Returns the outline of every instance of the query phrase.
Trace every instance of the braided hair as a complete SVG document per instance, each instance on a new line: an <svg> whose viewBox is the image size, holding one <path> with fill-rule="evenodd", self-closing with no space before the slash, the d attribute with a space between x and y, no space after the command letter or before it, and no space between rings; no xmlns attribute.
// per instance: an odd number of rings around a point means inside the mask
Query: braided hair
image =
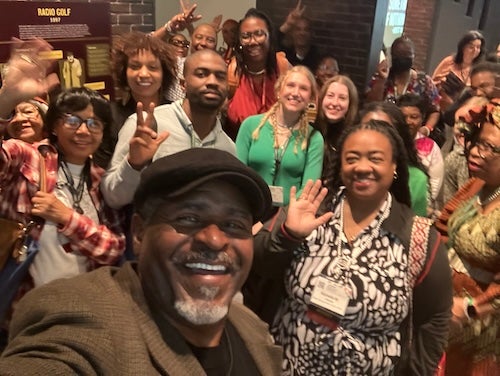
<svg viewBox="0 0 500 376"><path fill-rule="evenodd" d="M331 175L325 178L325 184L329 191L324 201L326 207L322 210L333 210L333 199L340 187L344 185L341 179L342 161L342 156L346 139L356 132L364 130L373 130L385 136L389 141L392 147L393 160L396 166L397 179L394 179L390 189L396 200L401 203L411 207L411 203L409 187L408 183L409 179L408 164L408 159L405 146L400 136L395 128L384 121L371 120L365 123L348 126L341 135L338 141L338 152L333 161L333 167L331 171Z"/></svg>
<svg viewBox="0 0 500 376"><path fill-rule="evenodd" d="M299 65L291 68L285 74L281 75L275 85L275 91L276 97L279 97L279 93L292 73L300 73L307 77L311 85L311 100L314 101L317 94L317 89L316 82L312 73L307 67ZM294 147L294 153L297 154L299 141L301 141L301 150L306 150L308 146L309 136L309 123L307 113L307 108L301 112L299 119L299 137L295 138ZM257 140L259 136L261 128L263 127L267 120L272 119L276 116L276 113L281 104L279 100L273 104L269 110L265 113L260 122L252 134L252 139ZM276 124L271 120L271 124L276 134ZM277 140L275 136L275 143L274 147L278 149Z"/></svg>

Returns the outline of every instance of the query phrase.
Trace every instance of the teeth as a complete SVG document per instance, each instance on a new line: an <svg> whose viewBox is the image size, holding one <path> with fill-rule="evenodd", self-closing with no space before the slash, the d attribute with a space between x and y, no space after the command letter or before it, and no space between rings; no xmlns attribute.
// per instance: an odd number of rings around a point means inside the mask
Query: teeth
<svg viewBox="0 0 500 376"><path fill-rule="evenodd" d="M189 263L184 266L190 269L195 269L211 271L220 272L224 272L226 271L226 267L222 265L214 265L202 263Z"/></svg>
<svg viewBox="0 0 500 376"><path fill-rule="evenodd" d="M141 86L151 86L151 83L145 82L139 82L138 85Z"/></svg>

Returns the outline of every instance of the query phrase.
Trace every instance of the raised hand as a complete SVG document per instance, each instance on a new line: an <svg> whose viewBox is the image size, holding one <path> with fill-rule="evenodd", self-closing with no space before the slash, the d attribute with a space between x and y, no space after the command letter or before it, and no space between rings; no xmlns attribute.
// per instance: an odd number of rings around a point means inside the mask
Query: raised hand
<svg viewBox="0 0 500 376"><path fill-rule="evenodd" d="M322 184L320 180L313 181L309 180L305 186L300 197L296 199L296 186L292 187L290 191L290 201L286 220L284 224L287 231L293 236L299 238L303 238L309 235L317 227L325 223L334 215L331 211L317 217L317 212L328 191Z"/></svg>
<svg viewBox="0 0 500 376"><path fill-rule="evenodd" d="M377 68L377 72L376 72L378 76L384 79L387 79L389 74L389 68L388 63L386 59L384 59L378 64Z"/></svg>
<svg viewBox="0 0 500 376"><path fill-rule="evenodd" d="M170 27L173 32L177 31L181 31L185 29L190 25L195 22L201 19L203 17L200 15L194 15L194 11L196 10L198 4L189 5L189 2L185 0L180 0L180 5L183 12L174 16L170 21Z"/></svg>
<svg viewBox="0 0 500 376"><path fill-rule="evenodd" d="M289 12L291 13L288 14L286 22L287 22L292 25L294 25L298 19L299 20L302 17L306 9L306 5L302 6L301 4L302 0L298 0L296 7Z"/></svg>
<svg viewBox="0 0 500 376"><path fill-rule="evenodd" d="M15 39L10 59L4 66L2 78L2 87L0 91L2 110L9 112L16 105L20 102L30 99L36 96L43 96L54 86L59 82L56 74L51 74L47 76L47 70L50 66L52 62L50 60L41 58L40 55L52 50L52 45L41 39L35 39L28 41L23 41Z"/></svg>
<svg viewBox="0 0 500 376"><path fill-rule="evenodd" d="M146 110L146 115L144 118L143 108L143 104L139 101L137 104L137 127L135 132L129 143L130 145L128 160L129 164L136 170L140 170L148 165L151 161L159 146L170 134L166 131L159 134L152 129L155 123L154 112L155 105L152 102Z"/></svg>
<svg viewBox="0 0 500 376"><path fill-rule="evenodd" d="M222 18L223 17L222 14L218 14L220 15L215 16L212 21L211 24L213 26L217 33L221 31L222 30L221 26Z"/></svg>

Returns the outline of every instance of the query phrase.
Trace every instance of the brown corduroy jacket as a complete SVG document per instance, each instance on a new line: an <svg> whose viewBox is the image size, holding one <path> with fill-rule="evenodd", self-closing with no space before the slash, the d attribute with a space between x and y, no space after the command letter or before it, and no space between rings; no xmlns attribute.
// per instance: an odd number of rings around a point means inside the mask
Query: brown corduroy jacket
<svg viewBox="0 0 500 376"><path fill-rule="evenodd" d="M11 341L0 359L0 375L152 375L180 375L201 376L205 373L182 336L172 325L163 323L159 326L154 321L146 303L138 277L131 263L119 268L104 268L70 279L57 281L32 291L19 303L10 330ZM261 374L266 375L279 375L281 371L281 348L273 344L266 325L249 310L240 304L232 303L228 318L241 337Z"/></svg>

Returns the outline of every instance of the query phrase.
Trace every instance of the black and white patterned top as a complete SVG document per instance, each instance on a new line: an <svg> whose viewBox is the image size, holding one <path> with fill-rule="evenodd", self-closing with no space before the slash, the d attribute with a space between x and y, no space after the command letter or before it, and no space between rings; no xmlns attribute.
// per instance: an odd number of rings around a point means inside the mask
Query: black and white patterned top
<svg viewBox="0 0 500 376"><path fill-rule="evenodd" d="M375 219L354 241L350 247L342 231L341 237L343 241L339 247L339 233L341 229L341 204L344 194L342 190L338 196L333 218L326 224L318 228L306 239L307 251L295 259L286 274L285 281L287 293L271 331L276 339L284 348L283 375L390 375L401 354L401 341L400 326L410 310L411 289L407 277L407 264L408 256L400 239L379 226L389 216L393 198L389 195ZM342 257L350 257L354 253L360 254L351 261L347 282L350 297L345 316L338 321L338 327L334 330L313 321L306 315L312 291L320 274L331 278L336 270L335 266L339 257L339 249Z"/></svg>

